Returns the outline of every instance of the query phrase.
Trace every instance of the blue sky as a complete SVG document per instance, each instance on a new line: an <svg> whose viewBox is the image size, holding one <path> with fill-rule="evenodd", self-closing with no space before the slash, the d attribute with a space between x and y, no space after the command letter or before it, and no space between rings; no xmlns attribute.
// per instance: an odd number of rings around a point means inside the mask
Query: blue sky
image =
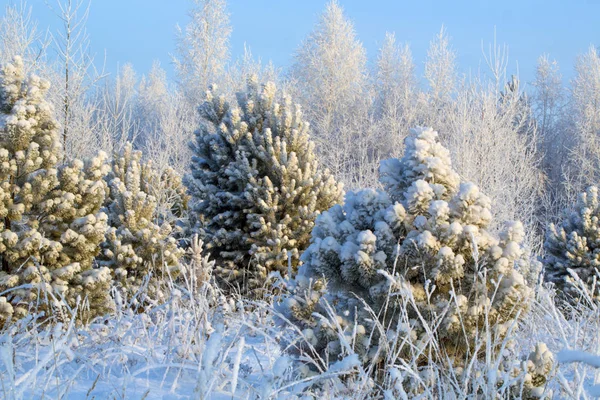
<svg viewBox="0 0 600 400"><path fill-rule="evenodd" d="M453 49L457 50L460 72L476 71L482 64L481 41L490 42L493 38L495 26L498 42L509 45L511 73L518 69L522 80L527 82L533 79L536 59L540 54L547 53L558 61L566 80L572 76L575 56L587 50L590 44L600 45L600 0L503 0L499 1L423 0L414 1L386 0L339 0L349 18L353 20L359 38L363 43L371 60L375 58L377 49L387 31L395 32L398 41L410 43L419 73L421 73L429 42L443 24L452 38ZM189 4L187 0L93 0L87 28L98 63L102 60L106 50L107 72L114 72L119 64L131 62L139 73L148 72L154 60L159 60L168 73L173 76L169 54L173 53L175 45L175 24L185 25L187 21L186 11ZM254 56L266 61L271 60L278 66L285 67L290 65L293 53L301 41L312 29L325 5L326 0L229 0L229 9L233 30L231 41L233 58L242 55L244 43L250 47ZM47 7L44 0L28 0L41 27L55 29L59 26L57 19ZM4 5L13 0L0 0L0 5Z"/></svg>

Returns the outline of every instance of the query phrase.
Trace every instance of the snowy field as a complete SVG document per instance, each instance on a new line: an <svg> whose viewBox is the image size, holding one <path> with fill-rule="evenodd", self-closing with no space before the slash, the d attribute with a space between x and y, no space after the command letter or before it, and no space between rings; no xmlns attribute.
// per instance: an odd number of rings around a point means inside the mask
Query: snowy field
<svg viewBox="0 0 600 400"><path fill-rule="evenodd" d="M400 392L388 378L388 387L380 387L368 377L358 361L358 355L349 354L343 361L331 365L328 370L306 377L299 361L307 359L287 351L281 345L286 337L299 339L298 332L273 322L272 311L266 304L220 301L210 287L206 287L191 300L180 287L168 302L143 314L122 310L112 317L99 320L84 329L73 325L39 326L32 317L19 322L0 335L0 392L5 399L284 399L296 398L351 399L376 398L414 398ZM515 353L526 357L537 341L544 341L560 363L556 363L544 393L551 398L592 398L600 393L593 385L597 380L596 366L600 366L600 358L588 354L598 352L598 326L600 322L598 310L587 308L568 321L559 313L549 298L550 292L542 289L531 315L513 335ZM472 398L474 386L478 389L481 398L507 397L498 390L498 382L504 378L493 373L495 360L473 366L470 388L460 387L448 371L438 370L429 389L418 398ZM410 363L401 363L390 367L391 374L412 374ZM208 297L219 304L208 308Z"/></svg>

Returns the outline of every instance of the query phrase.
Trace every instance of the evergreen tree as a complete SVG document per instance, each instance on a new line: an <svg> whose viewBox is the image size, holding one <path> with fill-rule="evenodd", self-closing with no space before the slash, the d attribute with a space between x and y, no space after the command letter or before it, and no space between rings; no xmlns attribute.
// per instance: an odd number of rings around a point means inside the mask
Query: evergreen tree
<svg viewBox="0 0 600 400"><path fill-rule="evenodd" d="M544 260L545 274L546 280L555 283L561 294L573 298L580 297L573 280L579 279L591 289L595 281L600 278L599 272L600 260L600 206L597 187L592 186L580 195L574 208L568 211L563 221L558 224L550 224L549 228L546 233L545 247L546 253ZM600 294L597 283L593 292L594 298Z"/></svg>
<svg viewBox="0 0 600 400"><path fill-rule="evenodd" d="M103 179L108 170L105 163L106 156L102 154L86 163L76 160L67 165L58 166L62 151L57 122L54 118L52 108L45 98L50 83L35 76L25 77L22 59L16 56L12 64L5 64L0 74L0 254L2 262L0 272L0 291L7 291L2 300L2 320L23 317L30 310L52 312L78 307L78 316L84 321L112 310L112 302L109 295L111 280L108 268L93 268L93 262L106 231L107 215L100 211L106 192L106 185Z"/></svg>
<svg viewBox="0 0 600 400"><path fill-rule="evenodd" d="M167 214L185 208L187 199L182 190L181 178L172 170L167 170L165 174L160 174L155 170L150 162L142 162L142 152L133 150L131 143L127 143L123 151L114 155L111 171L107 177L110 194L106 202L105 209L108 215L109 228L106 234L106 239L102 245L100 263L112 269L115 279L121 287L127 290L129 295L133 296L142 288L145 279L149 279L148 290L144 292L145 300L163 300L165 294L160 291L161 278L176 277L179 271L179 259L184 251L177 246L177 241L171 236L174 220ZM161 213L156 198L161 195L167 196L169 205Z"/></svg>
<svg viewBox="0 0 600 400"><path fill-rule="evenodd" d="M489 199L472 183L463 182L452 168L448 151L438 142L437 133L430 129L414 129L406 139L404 158L383 161L380 168L380 181L385 190L367 190L348 194L344 206L337 205L318 216L312 235L310 246L302 256L304 263L290 287L292 293L279 305L282 313L302 330L321 359L334 362L344 356L345 348L340 338L343 334L366 362L378 362L387 348L385 343L430 343L430 327L436 326L437 343L443 344L441 359L431 359L437 363L452 359L456 366L477 351L474 342L489 328L493 339L502 339L510 325L526 311L533 292L530 286L536 279L537 266L522 243L524 236L523 226L519 222L509 223L497 238L487 230L492 218ZM399 357L414 358L412 344L396 349ZM421 349L423 362L439 353ZM377 318L387 332L380 332L372 321ZM406 309L405 319L399 320L401 309ZM316 317L330 315L337 314L332 320Z"/></svg>
<svg viewBox="0 0 600 400"><path fill-rule="evenodd" d="M185 181L195 202L194 209L198 216L206 246L217 265L216 276L223 282L246 290L263 286L270 272L277 271L287 275L289 256L294 267L298 265L300 253L307 247L316 216L341 200L341 186L335 183L329 173L320 169L314 153L314 145L308 135L308 125L304 120L299 106L293 104L290 97L277 95L275 84L268 83L260 89L254 76L248 80L247 92L237 95L237 106L229 104L223 96L216 96L213 89L207 93L207 101L199 108L205 124L196 132L196 141L193 147L192 172Z"/></svg>

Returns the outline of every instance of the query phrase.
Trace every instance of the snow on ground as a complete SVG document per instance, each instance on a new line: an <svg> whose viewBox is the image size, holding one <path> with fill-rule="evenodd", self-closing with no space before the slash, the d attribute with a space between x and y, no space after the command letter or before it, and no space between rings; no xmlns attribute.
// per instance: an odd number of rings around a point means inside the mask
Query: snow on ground
<svg viewBox="0 0 600 400"><path fill-rule="evenodd" d="M300 378L292 355L283 353L281 344L297 333L275 325L266 305L220 300L209 308L206 300L194 300L182 295L175 295L165 304L152 308L144 313L135 313L123 308L115 316L101 320L85 328L69 324L48 325L31 318L19 322L0 334L0 398L11 399L45 398L50 399L273 399L307 398L364 398L364 382L356 355L352 355L333 365L320 376ZM592 308L569 319L558 313L550 298L541 296L527 321L515 335L520 354L527 354L537 341L544 340L562 364L553 373L549 385L553 398L589 398L600 393L596 386L596 368L600 363L600 359L589 354L599 354L598 315ZM339 377L354 372L355 391L349 383L344 388ZM446 398L460 398L451 387L445 393Z"/></svg>
<svg viewBox="0 0 600 400"><path fill-rule="evenodd" d="M174 297L168 303L141 314L125 311L84 328L68 324L59 324L53 327L41 325L31 318L14 325L0 335L0 397L8 399L49 398L99 399L112 398L176 399L197 398L254 398L266 393L275 393L286 370L286 358L281 358L276 333L266 325L262 331L253 328L258 319L266 317L258 310L252 313L227 303L209 310L206 305Z"/></svg>

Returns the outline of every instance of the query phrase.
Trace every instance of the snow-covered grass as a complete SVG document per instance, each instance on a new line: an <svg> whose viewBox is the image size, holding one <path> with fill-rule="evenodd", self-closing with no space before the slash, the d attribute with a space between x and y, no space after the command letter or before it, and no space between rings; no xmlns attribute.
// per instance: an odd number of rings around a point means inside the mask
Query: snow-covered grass
<svg viewBox="0 0 600 400"><path fill-rule="evenodd" d="M171 298L164 304L136 313L127 308L122 308L113 316L96 321L88 327L57 323L51 324L32 317L12 325L0 335L0 397L8 399L37 398L160 398L232 398L232 392L236 392L235 398L247 398L276 389L286 370L279 359L280 351L272 331L254 329L266 317L259 311L249 312L244 305L220 300L208 284L203 289L191 296L180 288L174 288ZM209 304L208 299L216 299L218 304Z"/></svg>
<svg viewBox="0 0 600 400"><path fill-rule="evenodd" d="M576 290L579 295L579 302L575 305L555 300L557 292L543 288L539 288L533 310L523 327L517 334L517 339L522 343L526 343L530 340L539 340L544 341L555 355L558 365L552 375L549 385L557 398L593 398L598 396L592 386L599 382L600 377L593 364L588 362L596 355L600 355L600 310L597 301L592 300L592 294L595 289L586 287L583 282L577 281Z"/></svg>
<svg viewBox="0 0 600 400"><path fill-rule="evenodd" d="M306 353L295 352L297 341L307 340L292 326L278 322L277 313L269 303L227 299L209 283L198 288L189 284L170 284L171 295L166 303L148 307L143 313L135 312L120 299L117 313L84 327L71 323L61 323L32 316L13 324L0 333L0 397L7 399L47 398L52 399L258 399L319 398L327 399L402 398L514 398L525 375L524 367L514 375L498 372L501 362L521 367L539 340L545 343L560 363L549 373L549 381L540 394L555 398L590 398L598 393L598 368L600 311L595 303L582 300L578 306L559 308L554 300L554 291L539 286L533 308L523 324L513 327L508 340L502 343L504 358L491 356L468 360L466 370L433 364L422 364L417 343L391 342L387 354L378 366L364 367L349 342L344 359L326 367ZM413 361L394 357L396 351L409 345L415 353ZM412 393L399 383L407 377L420 389ZM439 348L433 326L428 349ZM317 373L307 373L306 364L320 365ZM489 339L482 337L479 346L491 346ZM340 331L340 341L349 338Z"/></svg>

